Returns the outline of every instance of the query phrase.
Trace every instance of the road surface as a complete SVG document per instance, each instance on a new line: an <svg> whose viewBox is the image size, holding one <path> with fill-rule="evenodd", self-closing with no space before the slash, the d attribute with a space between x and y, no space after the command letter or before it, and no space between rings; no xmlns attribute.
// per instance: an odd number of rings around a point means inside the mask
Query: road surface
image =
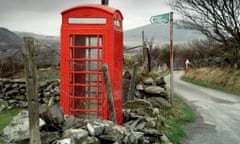
<svg viewBox="0 0 240 144"><path fill-rule="evenodd" d="M182 71L174 71L174 92L188 101L192 105L194 106L196 111L202 119L202 121L194 123L190 126L186 126L186 130L188 137L184 143L195 144L240 144L240 96L233 95L224 93L219 91L194 85L180 80L180 77L185 73ZM169 77L165 80L169 81Z"/></svg>

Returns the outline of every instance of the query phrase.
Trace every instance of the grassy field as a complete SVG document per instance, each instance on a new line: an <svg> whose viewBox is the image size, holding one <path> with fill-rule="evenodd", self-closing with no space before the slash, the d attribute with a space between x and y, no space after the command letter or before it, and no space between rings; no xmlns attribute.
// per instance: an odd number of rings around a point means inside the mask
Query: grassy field
<svg viewBox="0 0 240 144"><path fill-rule="evenodd" d="M182 79L188 82L206 87L207 87L233 94L240 95L240 70L234 70L230 68L220 69L222 68L201 68L197 69L192 69L188 71L188 73L183 76Z"/></svg>

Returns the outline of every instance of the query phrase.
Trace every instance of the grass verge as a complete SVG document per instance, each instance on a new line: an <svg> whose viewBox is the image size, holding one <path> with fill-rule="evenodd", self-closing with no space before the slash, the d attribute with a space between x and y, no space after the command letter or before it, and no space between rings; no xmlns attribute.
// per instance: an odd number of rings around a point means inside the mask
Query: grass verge
<svg viewBox="0 0 240 144"><path fill-rule="evenodd" d="M6 111L0 113L0 119L1 117L0 124L0 133L4 128L5 127L10 123L14 116L15 116L23 109L18 108L20 109L14 109ZM4 144L4 143L0 138L0 144Z"/></svg>
<svg viewBox="0 0 240 144"><path fill-rule="evenodd" d="M174 105L172 108L168 109L163 109L160 111L163 117L161 118L164 124L163 125L160 129L162 129L169 139L169 140L175 144L181 144L181 139L185 137L187 135L181 127L181 125L193 122L195 121L195 116L193 111L191 107L187 104L185 102L183 99L176 95L174 95Z"/></svg>
<svg viewBox="0 0 240 144"><path fill-rule="evenodd" d="M240 95L240 88L239 90L240 84L240 70L237 70L230 67L223 68L209 67L204 67L202 68L190 69L182 78L182 80L198 85L214 89L228 93L239 95Z"/></svg>
<svg viewBox="0 0 240 144"><path fill-rule="evenodd" d="M220 91L227 93L238 95L240 95L240 90L227 88L225 87L214 84L211 84L201 80L194 80L185 76L183 76L182 75L181 80L197 85L205 87L214 89Z"/></svg>

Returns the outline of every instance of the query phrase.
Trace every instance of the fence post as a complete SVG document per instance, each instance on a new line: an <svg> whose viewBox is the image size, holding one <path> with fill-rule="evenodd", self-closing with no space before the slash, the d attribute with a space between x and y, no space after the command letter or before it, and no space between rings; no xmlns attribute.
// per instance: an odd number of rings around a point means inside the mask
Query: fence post
<svg viewBox="0 0 240 144"><path fill-rule="evenodd" d="M108 65L107 64L103 64L102 70L103 70L105 84L107 93L108 106L110 114L110 120L116 124L116 115L115 111L114 102L113 98L111 85L110 82L110 78L108 69Z"/></svg>
<svg viewBox="0 0 240 144"><path fill-rule="evenodd" d="M136 79L137 65L137 63L135 63L133 67L133 71L131 81L130 80L130 85L128 93L127 101L135 100L134 99L134 98L133 94L135 89Z"/></svg>
<svg viewBox="0 0 240 144"><path fill-rule="evenodd" d="M29 119L30 139L30 144L41 144L40 134L39 127L39 108L37 92L37 86L36 67L35 59L34 44L34 39L30 37L24 37L23 55L24 67L25 76L26 82L27 93L28 105Z"/></svg>

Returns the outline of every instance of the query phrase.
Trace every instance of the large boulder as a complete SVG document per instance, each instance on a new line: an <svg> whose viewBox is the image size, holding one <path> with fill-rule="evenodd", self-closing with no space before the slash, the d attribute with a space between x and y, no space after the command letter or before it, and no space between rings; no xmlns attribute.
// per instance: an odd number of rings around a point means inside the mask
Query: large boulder
<svg viewBox="0 0 240 144"><path fill-rule="evenodd" d="M8 105L8 102L2 99L0 99L0 112L1 112L7 109Z"/></svg>
<svg viewBox="0 0 240 144"><path fill-rule="evenodd" d="M165 89L166 87L166 83L164 79L164 77L160 77L155 80L156 85L161 87Z"/></svg>
<svg viewBox="0 0 240 144"><path fill-rule="evenodd" d="M48 124L53 125L62 125L64 121L64 113L63 108L57 105L54 105L54 106L50 108L46 105L42 105L40 108L39 113L41 114L39 114L42 119Z"/></svg>
<svg viewBox="0 0 240 144"><path fill-rule="evenodd" d="M142 77L142 82L143 80L144 85L153 85L154 83L154 82L153 78L149 77Z"/></svg>
<svg viewBox="0 0 240 144"><path fill-rule="evenodd" d="M87 127L88 131L91 136L98 136L102 135L106 127L109 127L113 125L113 123L109 121L110 122L106 121L94 120L95 121L90 121L87 123Z"/></svg>
<svg viewBox="0 0 240 144"><path fill-rule="evenodd" d="M72 128L81 128L86 126L87 125L87 121L83 120L85 119L80 119L71 115L66 115L65 114L64 119L65 120L62 126L63 130L66 130Z"/></svg>
<svg viewBox="0 0 240 144"><path fill-rule="evenodd" d="M165 99L161 97L149 97L147 100L151 103L153 107L158 108L170 108L171 106L171 104Z"/></svg>
<svg viewBox="0 0 240 144"><path fill-rule="evenodd" d="M65 141L69 141L72 143L70 144L87 144L88 136L88 131L87 131L83 129L69 129L65 131L63 135L63 138L65 138ZM60 143L62 141L59 141L56 143ZM69 139L70 137L70 140Z"/></svg>
<svg viewBox="0 0 240 144"><path fill-rule="evenodd" d="M128 101L124 106L124 108L127 109L143 109L147 108L152 107L151 103L143 99L136 99L138 100Z"/></svg>
<svg viewBox="0 0 240 144"><path fill-rule="evenodd" d="M146 86L148 87L144 87L146 88L144 89L146 93L155 95L158 94L160 95L161 93L165 93L165 89L161 87L157 86Z"/></svg>
<svg viewBox="0 0 240 144"><path fill-rule="evenodd" d="M143 99L136 99L138 100L129 101L124 105L123 116L123 122L128 122L132 120L135 120L139 118L146 117L151 117L153 114L153 108L151 104L151 103Z"/></svg>

